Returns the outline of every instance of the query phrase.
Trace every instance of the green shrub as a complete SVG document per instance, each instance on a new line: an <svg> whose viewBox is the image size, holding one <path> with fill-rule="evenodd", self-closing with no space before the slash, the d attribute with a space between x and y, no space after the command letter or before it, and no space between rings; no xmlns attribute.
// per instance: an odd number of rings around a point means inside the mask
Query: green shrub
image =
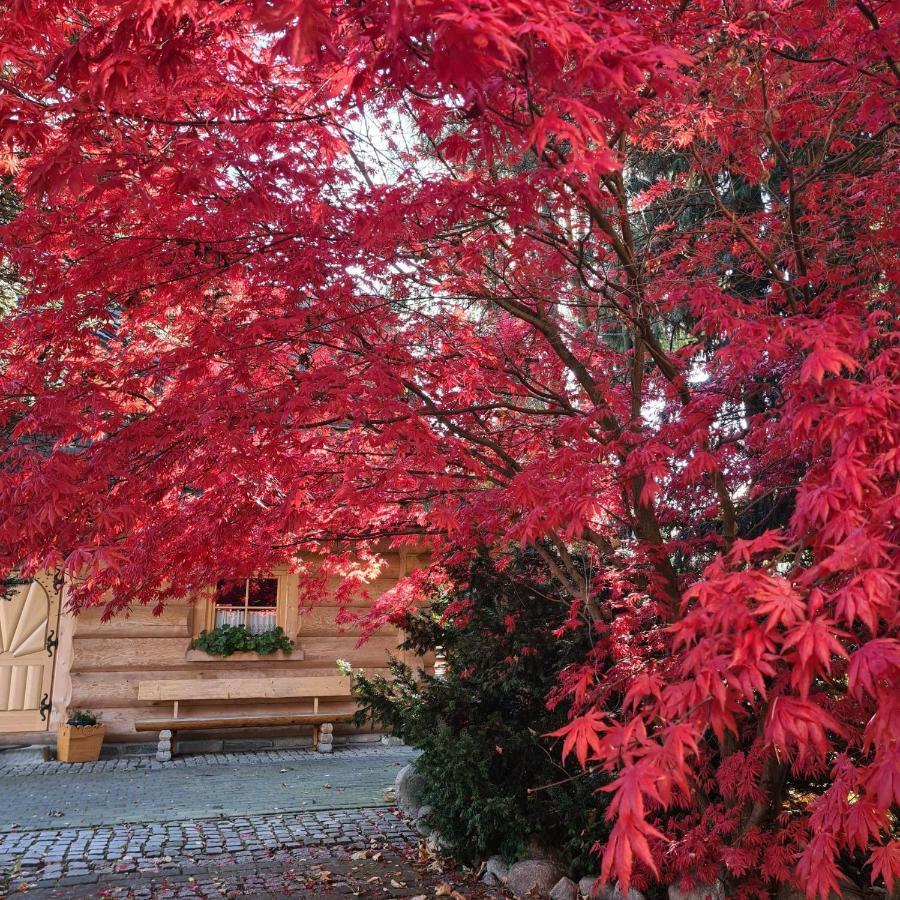
<svg viewBox="0 0 900 900"><path fill-rule="evenodd" d="M425 655L441 647L448 663L444 677L436 678L392 659L390 678L354 675L354 690L360 706L359 723L370 716L422 751L415 765L427 781L422 801L434 807L429 819L459 858L472 862L496 853L512 859L530 843L554 850L576 876L592 871L591 845L606 836L596 791L603 783L596 775L585 776L576 765L561 766L558 751L544 735L566 723L565 708L547 709L547 696L556 685L559 672L569 664L582 662L590 647L590 629L578 628L553 635L568 619L568 604L554 602L554 590L537 561L523 556L501 573L486 557L479 557L466 572L453 573L454 587L441 593L430 606L398 621L407 636L402 648Z"/></svg>
<svg viewBox="0 0 900 900"><path fill-rule="evenodd" d="M255 652L262 656L281 651L289 654L294 645L280 626L259 634L253 634L244 626L234 626L223 624L211 630L203 630L198 637L192 641L191 647L215 656L229 656L237 652Z"/></svg>
<svg viewBox="0 0 900 900"><path fill-rule="evenodd" d="M89 710L72 710L67 720L67 725L75 727L86 727L98 725L99 720L98 716Z"/></svg>

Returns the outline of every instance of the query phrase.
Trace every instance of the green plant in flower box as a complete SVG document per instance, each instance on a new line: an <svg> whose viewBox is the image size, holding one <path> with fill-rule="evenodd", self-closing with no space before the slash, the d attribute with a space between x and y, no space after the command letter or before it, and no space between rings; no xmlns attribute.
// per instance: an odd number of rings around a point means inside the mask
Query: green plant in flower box
<svg viewBox="0 0 900 900"><path fill-rule="evenodd" d="M226 657L239 652L255 652L263 657L280 651L288 654L292 652L293 644L280 626L265 632L254 634L243 625L235 626L224 624L209 630L204 630L191 644L192 649L200 650L210 655Z"/></svg>

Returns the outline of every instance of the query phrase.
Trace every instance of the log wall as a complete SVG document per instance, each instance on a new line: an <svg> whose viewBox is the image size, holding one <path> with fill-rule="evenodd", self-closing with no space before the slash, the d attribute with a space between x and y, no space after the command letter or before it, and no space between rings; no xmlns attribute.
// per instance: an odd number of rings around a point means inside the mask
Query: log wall
<svg viewBox="0 0 900 900"><path fill-rule="evenodd" d="M326 600L307 612L301 611L293 656L283 659L261 657L239 661L215 657L198 658L196 650L188 653L193 635L200 631L195 619L203 610L191 603L170 604L158 618L147 608L138 608L107 623L100 622L100 610L85 610L68 622L67 639L61 647L57 662L54 718L58 720L69 709L89 709L102 715L108 741L148 741L153 735L135 732L134 720L172 714L172 703L153 704L138 700L138 682L175 679L215 679L338 674L335 660L344 659L369 673L384 671L389 654L404 656L397 648L402 636L396 629L384 628L358 648L358 629L338 626L334 618L340 607ZM229 701L182 703L180 715L248 712L297 712L298 702ZM368 588L373 597L392 587L416 559L392 557L382 577ZM320 711L352 711L353 702L320 702ZM264 732L230 731L217 737L243 737ZM337 733L357 730L349 726L336 726Z"/></svg>

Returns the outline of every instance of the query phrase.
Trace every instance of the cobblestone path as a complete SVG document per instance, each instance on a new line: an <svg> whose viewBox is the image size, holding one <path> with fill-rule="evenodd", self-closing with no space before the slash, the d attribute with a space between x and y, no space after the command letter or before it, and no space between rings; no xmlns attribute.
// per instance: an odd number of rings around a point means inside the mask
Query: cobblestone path
<svg viewBox="0 0 900 900"><path fill-rule="evenodd" d="M36 898L133 898L137 900L234 897L450 897L455 889L467 900L502 896L474 880L474 873L457 869L429 855L411 827L385 799L385 789L392 785L399 767L411 759L410 750L398 749L342 750L327 758L305 751L238 755L185 760L162 767L121 760L93 768L52 765L0 770L0 895ZM29 808L41 823L33 825ZM305 802L320 808L304 809Z"/></svg>
<svg viewBox="0 0 900 900"><path fill-rule="evenodd" d="M414 757L408 748L382 748L374 749L341 749L328 756L300 750L239 754L208 754L160 764L139 758L70 765L51 763L0 769L0 831L15 827L28 829L154 821L169 821L213 816L242 815L315 809L355 808L385 805L384 788L393 784L397 771Z"/></svg>
<svg viewBox="0 0 900 900"><path fill-rule="evenodd" d="M73 898L266 897L416 897L433 897L441 885L452 885L468 898L499 896L473 881L474 877L422 854L416 834L391 807L279 815L15 833L0 837L0 872L6 872L8 894L39 898Z"/></svg>

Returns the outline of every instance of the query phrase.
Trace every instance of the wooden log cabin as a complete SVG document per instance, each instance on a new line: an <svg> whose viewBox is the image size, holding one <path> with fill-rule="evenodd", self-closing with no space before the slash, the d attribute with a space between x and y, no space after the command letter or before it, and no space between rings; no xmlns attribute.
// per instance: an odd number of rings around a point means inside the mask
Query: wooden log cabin
<svg viewBox="0 0 900 900"><path fill-rule="evenodd" d="M136 723L172 714L172 703L160 701L196 684L181 704L181 715L219 719L259 713L273 717L306 711L303 698L279 696L278 687L291 679L337 677L339 658L369 673L384 672L389 654L401 657L399 631L385 627L358 648L358 629L337 624L338 603L331 592L311 609L300 609L298 578L286 568L205 591L190 601L169 604L161 616L153 616L151 608L139 606L104 623L99 609L87 609L75 615L65 609L65 588L48 576L8 582L0 603L0 746L55 743L56 727L74 709L88 709L100 715L111 751L130 752L124 745L156 743L157 736L136 729ZM312 740L311 730L288 725L273 727L262 725L225 731L213 727L180 733L179 750L190 752L232 747L299 746ZM242 624L255 633L281 626L295 646L290 654L237 653L227 657L213 656L190 646L201 631L223 624ZM335 714L334 743L373 741L381 736L372 726L357 728L340 719L355 709L350 697L319 697L317 711ZM378 578L367 587L372 600L425 560L415 552L390 552ZM362 608L366 601L358 600L351 605Z"/></svg>

